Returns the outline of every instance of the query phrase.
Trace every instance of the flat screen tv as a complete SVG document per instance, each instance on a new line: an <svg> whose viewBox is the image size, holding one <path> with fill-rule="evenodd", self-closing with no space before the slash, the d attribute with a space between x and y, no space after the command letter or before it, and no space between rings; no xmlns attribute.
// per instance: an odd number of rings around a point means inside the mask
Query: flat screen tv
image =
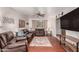
<svg viewBox="0 0 79 59"><path fill-rule="evenodd" d="M72 11L67 14L62 16L60 19L61 25L61 29L63 29L75 31L79 31L79 8L76 8L76 9Z"/></svg>

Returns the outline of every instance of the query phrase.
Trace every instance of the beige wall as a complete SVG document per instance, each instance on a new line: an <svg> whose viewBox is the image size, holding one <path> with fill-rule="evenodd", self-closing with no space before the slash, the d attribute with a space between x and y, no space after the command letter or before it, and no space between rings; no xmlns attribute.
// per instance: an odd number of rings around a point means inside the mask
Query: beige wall
<svg viewBox="0 0 79 59"><path fill-rule="evenodd" d="M2 18L3 16L14 19L14 23L11 24L7 23L6 24L2 23L1 24L0 28L0 32L4 32L9 31L17 32L19 29L19 19L22 19L22 16L17 12L10 8L7 8L3 7L5 8L0 8L0 17ZM0 19L1 22L2 20L4 19Z"/></svg>

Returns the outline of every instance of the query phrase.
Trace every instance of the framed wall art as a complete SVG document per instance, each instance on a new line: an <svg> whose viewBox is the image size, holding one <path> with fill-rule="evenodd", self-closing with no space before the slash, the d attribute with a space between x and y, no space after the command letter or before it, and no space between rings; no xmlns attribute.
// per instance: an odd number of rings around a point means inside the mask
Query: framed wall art
<svg viewBox="0 0 79 59"><path fill-rule="evenodd" d="M3 24L14 24L14 19L13 18L5 17L5 16L1 18L3 18L2 21Z"/></svg>
<svg viewBox="0 0 79 59"><path fill-rule="evenodd" d="M24 28L25 26L25 20L19 20L19 28Z"/></svg>

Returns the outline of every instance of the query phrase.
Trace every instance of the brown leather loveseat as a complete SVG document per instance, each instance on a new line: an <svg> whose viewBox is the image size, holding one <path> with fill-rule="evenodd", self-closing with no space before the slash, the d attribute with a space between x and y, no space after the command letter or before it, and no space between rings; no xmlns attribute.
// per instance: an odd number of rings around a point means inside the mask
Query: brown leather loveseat
<svg viewBox="0 0 79 59"><path fill-rule="evenodd" d="M10 32L1 33L0 36L0 47L2 52L23 52L27 50L26 47L26 43L25 45L26 40L17 41L16 37L14 36L13 32L9 31Z"/></svg>

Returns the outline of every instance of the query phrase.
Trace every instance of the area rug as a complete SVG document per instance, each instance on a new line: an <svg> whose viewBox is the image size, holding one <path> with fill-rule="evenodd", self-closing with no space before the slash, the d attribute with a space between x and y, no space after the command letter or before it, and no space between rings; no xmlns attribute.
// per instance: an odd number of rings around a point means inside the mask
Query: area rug
<svg viewBox="0 0 79 59"><path fill-rule="evenodd" d="M43 47L41 46L46 47L52 47L52 45L49 40L48 37L34 37L31 43L30 42L30 46L38 46L38 47L40 46Z"/></svg>

